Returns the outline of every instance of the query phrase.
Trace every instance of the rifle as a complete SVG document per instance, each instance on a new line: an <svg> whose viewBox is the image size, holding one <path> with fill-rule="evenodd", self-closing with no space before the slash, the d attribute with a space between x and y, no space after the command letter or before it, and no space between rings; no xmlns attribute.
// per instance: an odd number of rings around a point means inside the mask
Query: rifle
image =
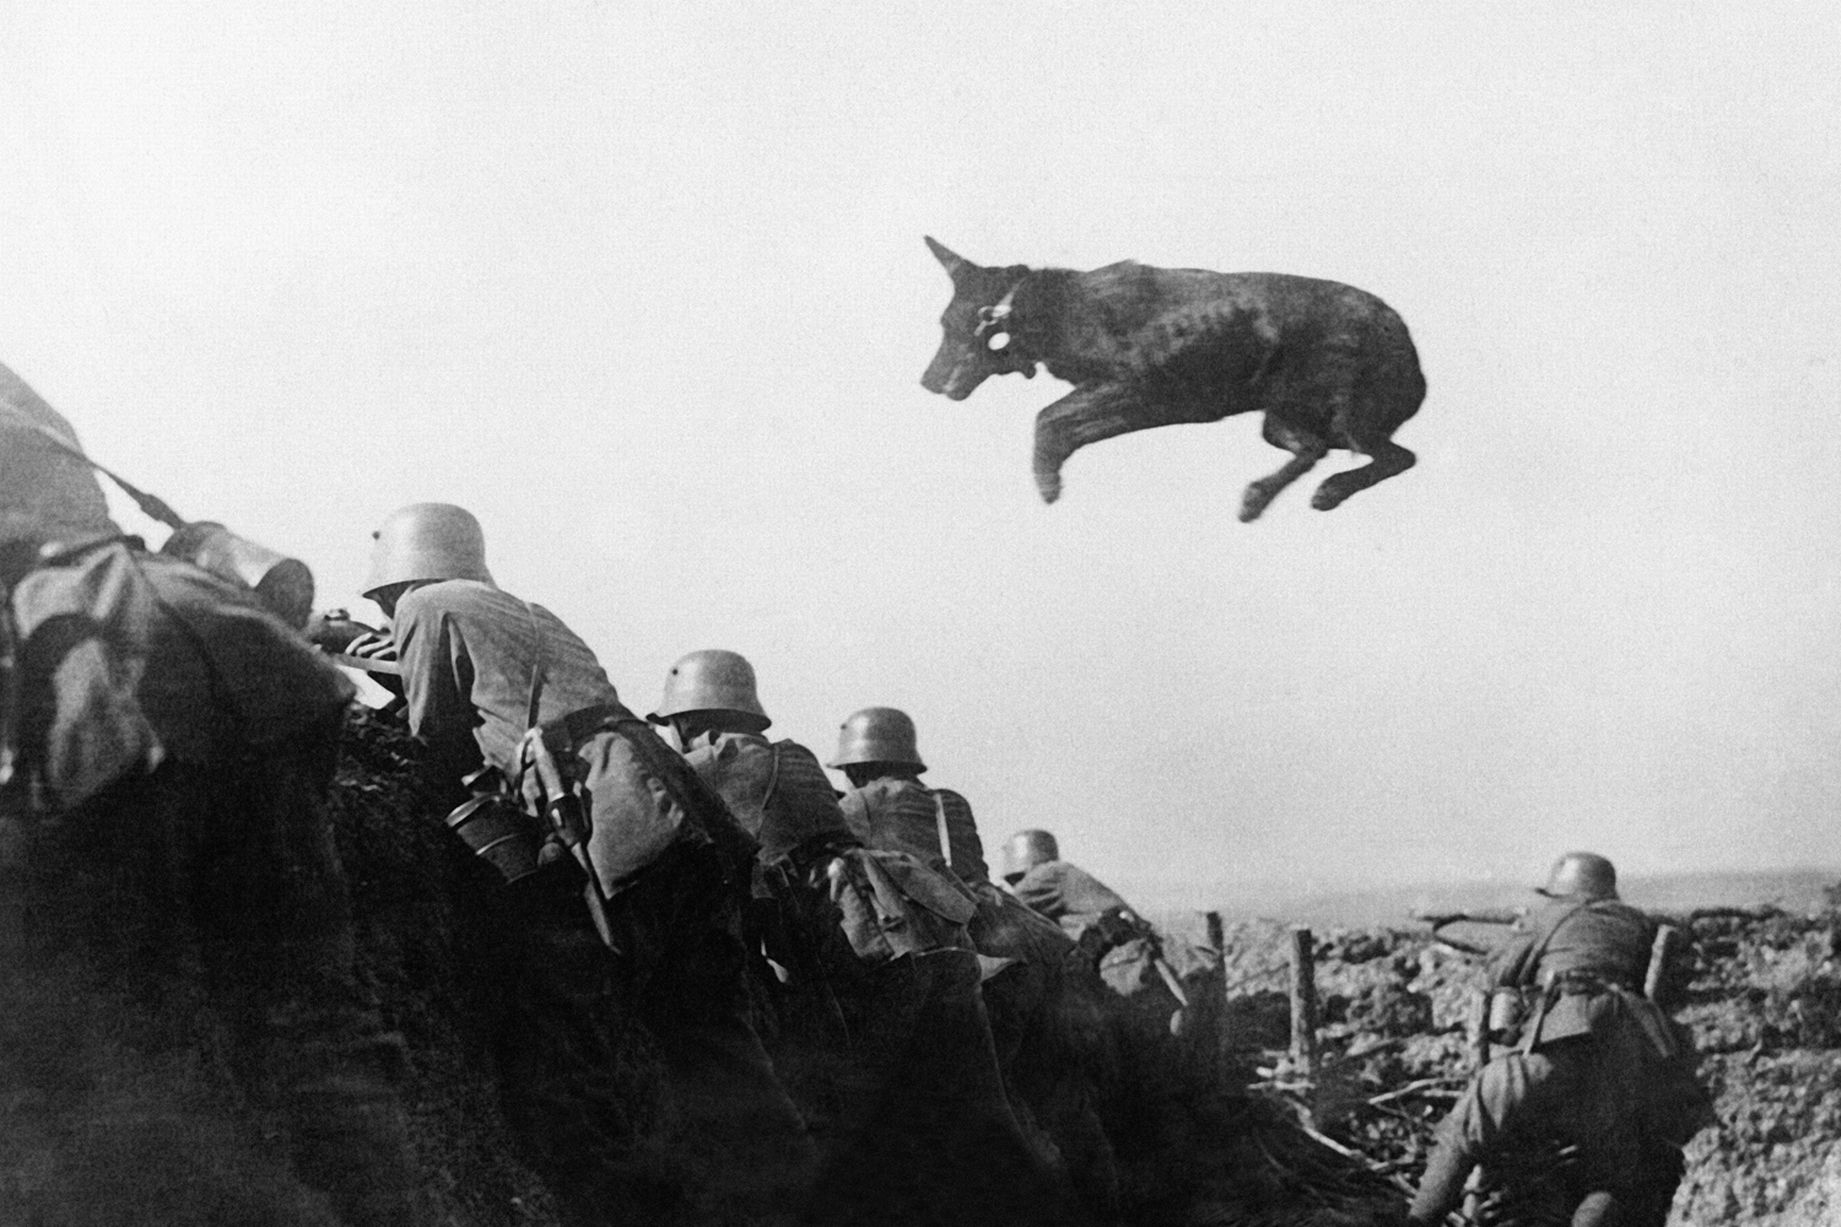
<svg viewBox="0 0 1841 1227"><path fill-rule="evenodd" d="M1435 929L1459 922L1465 922L1501 926L1517 924L1525 915L1525 910L1503 909L1491 909L1472 912L1468 911L1436 912L1422 909L1412 913L1412 918L1429 924Z"/></svg>
<svg viewBox="0 0 1841 1227"><path fill-rule="evenodd" d="M331 657L340 665L391 678L399 677L401 672L392 644L388 655L354 655L348 651L357 641L370 637L379 643L388 642L387 632L350 618L349 612L342 608L313 613L302 632L310 643Z"/></svg>
<svg viewBox="0 0 1841 1227"><path fill-rule="evenodd" d="M1465 911L1437 912L1421 909L1412 913L1412 918L1430 925L1434 939L1468 954L1485 955L1492 952L1489 947L1451 937L1440 932L1444 927L1461 922L1494 926L1510 926L1519 923L1525 913L1506 909L1495 909L1472 912Z"/></svg>

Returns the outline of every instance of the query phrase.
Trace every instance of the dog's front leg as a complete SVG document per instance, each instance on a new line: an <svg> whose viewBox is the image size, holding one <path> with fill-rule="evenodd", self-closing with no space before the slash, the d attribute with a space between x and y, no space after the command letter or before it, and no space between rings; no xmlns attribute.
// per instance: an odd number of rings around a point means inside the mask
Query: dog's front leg
<svg viewBox="0 0 1841 1227"><path fill-rule="evenodd" d="M1082 446L1108 438L1185 419L1157 411L1158 407L1129 386L1106 383L1083 386L1038 412L1035 431L1034 476L1043 501L1053 504L1061 493L1060 468L1067 458Z"/></svg>

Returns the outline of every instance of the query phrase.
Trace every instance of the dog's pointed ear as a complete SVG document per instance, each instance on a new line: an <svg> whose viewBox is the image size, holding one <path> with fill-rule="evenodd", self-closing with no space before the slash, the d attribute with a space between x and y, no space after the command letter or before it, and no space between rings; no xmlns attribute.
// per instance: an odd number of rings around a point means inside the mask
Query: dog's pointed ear
<svg viewBox="0 0 1841 1227"><path fill-rule="evenodd" d="M951 278L957 283L964 271L977 267L970 262L961 257L930 236L923 236L930 250L945 268Z"/></svg>

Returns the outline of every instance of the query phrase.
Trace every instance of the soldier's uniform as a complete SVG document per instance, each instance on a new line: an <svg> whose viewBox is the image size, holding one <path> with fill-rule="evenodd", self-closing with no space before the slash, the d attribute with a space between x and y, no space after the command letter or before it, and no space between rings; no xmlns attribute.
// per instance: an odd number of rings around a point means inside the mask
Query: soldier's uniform
<svg viewBox="0 0 1841 1227"><path fill-rule="evenodd" d="M1065 919L1100 915L1109 911L1132 911L1125 899L1089 873L1068 862L1057 859L1035 863L1012 881L1012 890L1018 899L1043 915L1059 922Z"/></svg>
<svg viewBox="0 0 1841 1227"><path fill-rule="evenodd" d="M1682 1146L1710 1117L1709 1100L1693 1075L1694 1058L1686 1034L1641 993L1655 932L1653 920L1616 898L1615 871L1603 857L1577 852L1561 858L1542 893L1550 900L1529 916L1525 931L1496 957L1494 984L1522 998L1526 1015L1518 1050L1481 1069L1439 1132L1439 1141L1414 1207L1415 1222L1440 1222L1470 1168L1480 1161L1507 1202L1492 1222L1616 1222L1635 1227L1662 1227L1683 1172ZM1554 1164L1551 1156L1564 1145L1577 1148L1567 1163Z"/></svg>
<svg viewBox="0 0 1841 1227"><path fill-rule="evenodd" d="M1005 877L1015 898L1058 924L1077 945L1071 959L1082 975L1098 980L1112 994L1128 1003L1126 1018L1121 1020L1130 1032L1128 1043L1135 1047L1162 1047L1185 1023L1184 1002L1172 985L1179 975L1167 957L1163 938L1116 892L1085 871L1062 859L1035 859L1034 841L1054 839L1047 832L1027 831L1014 836L1005 850ZM1184 944L1184 972L1200 975L1208 970L1207 961Z"/></svg>
<svg viewBox="0 0 1841 1227"><path fill-rule="evenodd" d="M823 769L810 751L791 740L768 741L751 665L734 652L694 652L673 666L655 723L674 723L688 763L717 791L760 845L756 899L762 943L788 982L774 993L778 1045L823 1143L820 1171L803 1222L843 1225L880 1220L916 1224L1050 1224L1070 1220L1025 1142L1004 1090L979 990L979 965L966 930L976 905L958 881L899 851L865 849L847 825Z"/></svg>
<svg viewBox="0 0 1841 1227"><path fill-rule="evenodd" d="M389 541L462 529L468 546L461 577L411 583L395 600L392 627L412 730L428 745L433 764L451 781L489 769L505 782L521 778L524 735L534 728L583 796L592 830L586 847L618 960L595 948L589 909L567 897L583 885L566 860L556 860L515 888L542 895L529 914L532 939L567 947L567 957L535 951L522 975L545 983L548 1008L518 1008L502 1044L502 1091L529 1158L581 1222L627 1221L637 1183L657 1175L625 1164L635 1125L611 1080L623 1029L622 1008L638 1015L664 1062L674 1152L685 1167L684 1191L726 1213L770 1216L792 1203L809 1168L809 1140L747 1016L740 923L753 844L691 771L620 700L591 650L553 614L496 588L485 571L476 520L457 507L423 504L400 510L383 531L369 591L383 596L424 566L407 544L390 553ZM534 995L515 987L507 995L514 1008Z"/></svg>
<svg viewBox="0 0 1841 1227"><path fill-rule="evenodd" d="M1568 1224L1591 1227L1604 1223L1659 1225L1665 1222L1680 1172L1656 1161L1658 1145L1681 1146L1704 1121L1704 1103L1656 1071L1656 1055L1638 1029L1621 1027L1601 1035L1551 1042L1532 1052L1512 1052L1499 1056L1474 1075L1456 1106L1437 1128L1436 1145L1409 1215L1414 1224L1438 1224L1462 1200L1467 1175L1479 1162L1486 1165L1484 1222L1495 1224Z"/></svg>
<svg viewBox="0 0 1841 1227"><path fill-rule="evenodd" d="M853 714L843 725L833 766L859 767L841 804L850 828L863 833L868 847L899 850L954 874L972 894L978 907L969 927L971 942L986 964L983 992L999 1062L1020 1118L1045 1159L1070 1181L1091 1213L1104 1220L1117 1216L1118 1194L1112 1147L1099 1122L1086 1063L1094 1057L1099 1026L1091 1004L1069 988L1066 968L1075 943L1061 928L993 884L972 809L963 796L951 790L929 788L914 777L926 768L915 751L912 723L896 709L872 708ZM886 773L869 777L886 762Z"/></svg>
<svg viewBox="0 0 1841 1227"><path fill-rule="evenodd" d="M1657 926L1644 912L1616 899L1551 898L1524 918L1525 929L1494 958L1496 985L1505 988L1535 988L1566 977L1590 977L1633 990L1641 990Z"/></svg>
<svg viewBox="0 0 1841 1227"><path fill-rule="evenodd" d="M75 445L67 424L0 366L0 549L11 661L0 660L0 727L0 949L0 1221L51 1224L84 1222L398 1224L414 1222L414 1175L396 1083L403 1055L356 978L349 899L324 803L351 684L245 590L120 536L86 467L45 449L20 421L43 422Z"/></svg>

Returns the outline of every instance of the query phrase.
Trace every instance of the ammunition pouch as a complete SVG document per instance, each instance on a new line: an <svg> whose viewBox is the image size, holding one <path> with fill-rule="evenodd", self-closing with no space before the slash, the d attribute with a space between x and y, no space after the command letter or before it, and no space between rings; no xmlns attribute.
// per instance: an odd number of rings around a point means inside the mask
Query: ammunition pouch
<svg viewBox="0 0 1841 1227"><path fill-rule="evenodd" d="M832 858L825 869L829 900L837 908L841 930L860 963L874 966L911 954L969 946L966 927L976 912L976 904L956 885L905 853L852 848Z"/></svg>

